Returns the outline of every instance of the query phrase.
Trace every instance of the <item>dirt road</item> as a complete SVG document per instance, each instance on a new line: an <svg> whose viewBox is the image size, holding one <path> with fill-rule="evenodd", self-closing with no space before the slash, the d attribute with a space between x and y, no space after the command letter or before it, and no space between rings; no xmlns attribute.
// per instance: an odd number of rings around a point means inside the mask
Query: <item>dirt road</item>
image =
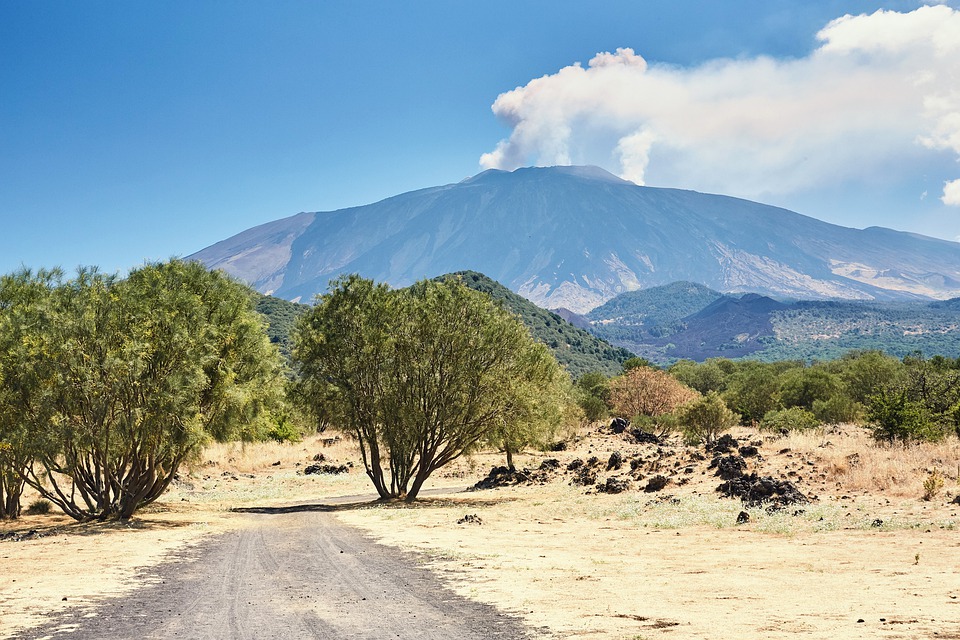
<svg viewBox="0 0 960 640"><path fill-rule="evenodd" d="M268 639L321 638L325 640L381 638L440 639L516 639L536 636L516 619L487 606L464 599L447 590L431 572L419 564L417 556L371 542L354 529L339 523L331 512L357 504L254 509L240 516L248 520L241 529L209 538L188 551L187 556L161 564L141 576L146 584L130 596L108 599L91 608L73 610L39 628L14 637L29 639L64 637L75 639Z"/></svg>

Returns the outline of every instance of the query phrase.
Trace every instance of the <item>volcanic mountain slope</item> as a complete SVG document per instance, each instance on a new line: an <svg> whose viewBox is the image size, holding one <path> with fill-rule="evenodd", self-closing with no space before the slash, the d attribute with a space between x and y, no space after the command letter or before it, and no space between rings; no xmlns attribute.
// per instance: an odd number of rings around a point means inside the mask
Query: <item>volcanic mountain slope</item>
<svg viewBox="0 0 960 640"><path fill-rule="evenodd" d="M595 167L555 167L487 171L459 183L409 192L373 204L330 212L302 214L256 227L188 256L242 278L260 291L287 299L305 301L326 289L330 279L351 272L402 287L424 278L467 269L482 272L541 306L584 313L620 293L685 280L725 292L749 292L798 298L885 299L942 299L960 295L960 244L879 228L859 230L828 224L790 211L730 197L680 190L636 186Z"/></svg>

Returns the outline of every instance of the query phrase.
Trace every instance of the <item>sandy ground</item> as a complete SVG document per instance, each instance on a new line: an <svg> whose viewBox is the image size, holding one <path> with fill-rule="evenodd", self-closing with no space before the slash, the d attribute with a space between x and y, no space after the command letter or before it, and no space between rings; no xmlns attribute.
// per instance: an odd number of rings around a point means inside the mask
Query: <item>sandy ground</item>
<svg viewBox="0 0 960 640"><path fill-rule="evenodd" d="M798 513L748 509L750 522L736 524L742 505L735 499L719 499L714 491L718 481L701 461L690 476L657 493L643 493L639 482L630 492L608 496L569 483L569 475L557 474L550 482L425 498L418 506L378 505L336 513L336 517L388 545L419 551L459 594L522 616L532 628L549 628L555 638L775 638L800 636L815 638L960 638L960 505L949 504L959 485L949 476L944 492L928 503L919 499L915 487L925 468L898 471L917 480L906 487L898 480L868 492L850 469L836 469L849 455L836 438L837 454L828 459L823 441L801 456L796 443L764 443L764 461L750 462L758 471L793 478L804 492L819 498ZM128 525L72 525L53 516L34 516L16 524L0 523L0 532L39 530L44 538L0 542L0 637L37 624L65 609L138 588L138 570L182 554L206 536L249 526L249 516L228 511L235 506L305 504L327 497L370 492L360 470L341 476L304 476L301 471L315 451L326 451L328 458L344 462L353 455L349 446L325 448L313 440L278 450L227 450L198 467L157 505ZM677 480L688 461L679 452L675 464L649 446L625 445L620 436L588 436L570 451L521 457L518 463L534 468L549 455L565 465L574 458L595 455L604 460L614 450L646 455L648 462ZM431 487L461 487L476 481L501 458L490 454L443 471L434 478ZM933 460L948 469L958 463L955 446ZM867 458L862 442L853 442L851 449ZM473 522L458 523L467 514Z"/></svg>
<svg viewBox="0 0 960 640"><path fill-rule="evenodd" d="M468 499L456 497L428 509L371 509L340 514L341 520L367 530L383 542L422 551L432 558L429 566L446 574L459 593L521 614L534 625L549 627L558 638L819 638L960 638L960 536L954 529L838 530L787 535L757 531L749 524L721 528L702 525L663 528L637 517L618 515L629 509L628 499L610 496L591 496L592 504L580 510L569 505L580 497L577 491L525 487L496 490L497 495ZM482 524L456 524L467 513L478 516Z"/></svg>

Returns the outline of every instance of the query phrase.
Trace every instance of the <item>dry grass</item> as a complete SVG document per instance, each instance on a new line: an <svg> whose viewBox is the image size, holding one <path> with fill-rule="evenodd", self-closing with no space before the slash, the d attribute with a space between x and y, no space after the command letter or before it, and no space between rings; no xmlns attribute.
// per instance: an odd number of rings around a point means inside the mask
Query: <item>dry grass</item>
<svg viewBox="0 0 960 640"><path fill-rule="evenodd" d="M921 498L925 492L924 483L934 471L945 479L944 490L956 493L960 486L960 440L954 435L939 443L886 444L876 442L866 430L852 425L842 425L834 427L792 434L776 441L775 445L818 459L828 482L847 492L864 493L880 493L888 497L905 498Z"/></svg>

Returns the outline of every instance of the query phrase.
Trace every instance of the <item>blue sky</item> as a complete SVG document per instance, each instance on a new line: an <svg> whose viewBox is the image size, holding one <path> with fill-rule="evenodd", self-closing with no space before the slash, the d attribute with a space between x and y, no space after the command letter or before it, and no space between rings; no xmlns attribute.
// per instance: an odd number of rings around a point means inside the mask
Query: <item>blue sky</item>
<svg viewBox="0 0 960 640"><path fill-rule="evenodd" d="M941 201L944 184L960 177L950 132L898 130L880 118L848 138L844 119L828 120L824 140L804 147L810 121L798 116L800 136L769 161L769 184L763 143L736 133L743 124L718 119L717 127L729 126L731 143L744 168L723 157L726 134L677 132L644 110L653 98L613 95L604 104L628 101L641 113L588 126L580 101L559 122L573 130L558 152L542 107L551 94L535 95L542 87L564 91L564 70L579 62L588 72L581 88L596 99L593 81L602 65L589 62L604 51L635 80L639 69L686 91L691 123L710 120L697 110L719 98L701 88L723 74L741 83L758 82L768 70L781 96L816 71L817 34L836 18L886 9L908 14L921 2L827 1L806 3L771 0L716 3L666 0L585 3L560 1L414 2L55 2L44 0L6 0L0 12L0 273L19 267L96 265L121 272L145 260L188 254L252 226L303 211L329 210L372 202L405 191L458 181L489 166L587 161L655 186L690 188L749 197L850 227L880 225L951 239L960 236L960 208ZM912 55L911 74L929 62L924 53L910 48L885 55ZM911 107L890 98L889 117L907 120L900 111ZM770 97L745 89L741 97L765 105ZM539 130L526 138L516 132L518 122ZM833 168L830 163L870 167L859 172ZM864 21L855 37L874 27ZM940 134L939 143L916 141ZM793 167L828 167L817 172Z"/></svg>

